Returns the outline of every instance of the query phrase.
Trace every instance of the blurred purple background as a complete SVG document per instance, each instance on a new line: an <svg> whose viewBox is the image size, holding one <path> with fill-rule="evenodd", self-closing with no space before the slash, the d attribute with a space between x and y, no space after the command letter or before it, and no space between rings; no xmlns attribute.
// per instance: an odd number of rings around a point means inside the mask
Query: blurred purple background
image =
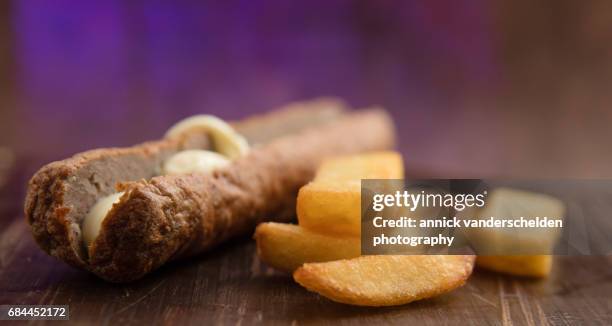
<svg viewBox="0 0 612 326"><path fill-rule="evenodd" d="M212 113L231 120L273 108L286 102L326 95L340 96L356 107L383 105L395 116L402 151L409 170L440 176L611 176L612 152L609 145L612 135L612 1L494 1L474 0L451 3L440 1L227 1L204 3L196 1L154 1L139 4L129 1L1 1L0 7L0 155L32 162L32 167L94 147L124 146L160 137L174 121L194 113Z"/></svg>

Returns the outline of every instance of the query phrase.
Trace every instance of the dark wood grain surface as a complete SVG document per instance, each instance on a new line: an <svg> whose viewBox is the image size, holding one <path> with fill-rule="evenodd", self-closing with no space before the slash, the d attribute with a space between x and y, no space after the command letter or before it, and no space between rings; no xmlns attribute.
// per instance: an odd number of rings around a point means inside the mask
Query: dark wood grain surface
<svg viewBox="0 0 612 326"><path fill-rule="evenodd" d="M553 273L548 279L538 280L510 277L477 270L465 286L451 293L432 299L397 307L381 308L363 308L334 303L306 290L295 283L289 275L277 272L263 264L256 256L253 242L247 237L232 242L214 251L191 260L169 264L139 281L126 285L109 284L85 272L72 268L42 252L34 242L20 210L23 188L18 167L2 190L1 215L9 218L1 220L0 245L0 304L66 304L70 306L70 321L74 323L127 324L141 325L154 324L180 325L225 324L247 325L252 324L358 324L362 325L385 324L451 325L564 325L585 324L604 325L612 323L612 257L594 256L575 257L563 256L556 257Z"/></svg>

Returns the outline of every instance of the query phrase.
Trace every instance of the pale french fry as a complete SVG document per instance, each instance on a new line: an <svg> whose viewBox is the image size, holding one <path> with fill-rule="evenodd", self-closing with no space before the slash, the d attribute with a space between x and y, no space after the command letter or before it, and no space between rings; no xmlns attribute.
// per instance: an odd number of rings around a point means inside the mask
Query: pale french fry
<svg viewBox="0 0 612 326"><path fill-rule="evenodd" d="M320 167L314 181L301 188L297 200L297 212L299 224L305 228L324 233L359 236L361 227L361 179L404 179L403 163L401 155L396 152L377 152L333 159L324 162Z"/></svg>
<svg viewBox="0 0 612 326"><path fill-rule="evenodd" d="M477 266L494 271L512 275L535 277L546 277L551 271L553 257L545 254L552 251L561 233L561 229L549 228L527 228L515 229L495 228L469 229L467 234L477 253L481 253L476 260ZM484 209L474 210L476 217L485 218L493 217L498 218L523 218L545 217L562 219L565 211L564 203L558 199L543 194L508 188L496 188L489 196L488 202Z"/></svg>
<svg viewBox="0 0 612 326"><path fill-rule="evenodd" d="M316 292L334 301L361 306L387 306L404 304L417 300L433 297L450 291L463 285L471 273L474 265L474 256L432 255L400 256L384 255L382 256L362 256L354 259L320 263L308 263L297 269L293 275L297 282L311 291Z"/></svg>
<svg viewBox="0 0 612 326"><path fill-rule="evenodd" d="M305 229L297 225L270 222L259 224L254 235L257 245L257 252L260 259L269 265L281 270L292 272L305 263L312 262L322 262L355 257L360 256L360 238L356 237L335 237L316 233Z"/></svg>
<svg viewBox="0 0 612 326"><path fill-rule="evenodd" d="M477 266L486 269L502 273L513 275L531 277L545 277L549 275L552 268L553 257L549 255L523 255L521 256L478 256L476 262Z"/></svg>

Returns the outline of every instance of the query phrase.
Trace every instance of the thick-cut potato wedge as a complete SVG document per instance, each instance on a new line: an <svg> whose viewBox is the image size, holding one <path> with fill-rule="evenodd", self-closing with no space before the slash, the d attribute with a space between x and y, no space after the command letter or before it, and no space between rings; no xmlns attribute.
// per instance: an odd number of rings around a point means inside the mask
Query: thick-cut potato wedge
<svg viewBox="0 0 612 326"><path fill-rule="evenodd" d="M545 277L549 275L552 267L553 257L549 255L523 255L521 256L478 256L476 262L477 266L486 269L502 273L519 276L534 277Z"/></svg>
<svg viewBox="0 0 612 326"><path fill-rule="evenodd" d="M465 231L476 253L485 256L514 255L541 255L551 253L561 233L561 228L472 228ZM488 219L492 217L496 219L516 219L520 218L531 219L538 217L547 217L553 219L563 219L565 208L563 202L548 195L509 188L497 188L490 193L485 207L481 209L475 209L470 212L472 218Z"/></svg>
<svg viewBox="0 0 612 326"><path fill-rule="evenodd" d="M553 257L546 254L551 253L561 233L561 229L545 228L547 229L533 228L510 229L498 228L467 229L467 234L477 254L481 254L476 261L477 266L494 271L512 275L532 277L545 277L549 275L552 267ZM472 212L476 217L487 218L491 217L502 218L533 218L537 217L563 218L565 207L561 200L543 194L508 188L496 188L489 196L485 208Z"/></svg>
<svg viewBox="0 0 612 326"><path fill-rule="evenodd" d="M402 157L398 152L392 151L379 151L339 157L329 159L323 162L318 169L316 174L315 181L359 181L362 179L402 179L404 176L403 170L404 170Z"/></svg>
<svg viewBox="0 0 612 326"><path fill-rule="evenodd" d="M390 152L378 152L337 158L326 161L320 166L314 181L301 188L297 200L297 213L299 224L305 228L323 233L359 236L361 227L361 179L403 179L404 174L403 161L400 153L388 151Z"/></svg>
<svg viewBox="0 0 612 326"><path fill-rule="evenodd" d="M380 256L362 256L357 258L323 263L308 263L297 269L294 273L294 278L299 284L332 300L343 303L365 306L387 306L404 304L417 300L433 297L450 291L463 285L471 273L474 265L474 256L432 255L398 256L390 255Z"/></svg>
<svg viewBox="0 0 612 326"><path fill-rule="evenodd" d="M305 263L312 262L323 262L342 259L358 257L360 254L360 238L356 237L337 237L320 234L304 229L297 225L271 222L259 224L254 235L257 245L257 252L259 257L270 266L286 271L292 272Z"/></svg>

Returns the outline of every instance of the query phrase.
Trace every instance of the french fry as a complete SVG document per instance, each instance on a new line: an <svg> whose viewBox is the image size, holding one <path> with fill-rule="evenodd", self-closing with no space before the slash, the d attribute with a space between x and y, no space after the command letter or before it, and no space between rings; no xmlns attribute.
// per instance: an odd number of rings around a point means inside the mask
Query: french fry
<svg viewBox="0 0 612 326"><path fill-rule="evenodd" d="M295 281L310 290L337 302L365 306L384 306L399 305L422 299L433 297L450 291L463 285L471 273L474 265L474 256L430 255L400 256L385 255L381 256L362 256L354 259L320 263L308 263L297 269L293 274Z"/></svg>
<svg viewBox="0 0 612 326"><path fill-rule="evenodd" d="M480 254L476 261L476 266L494 271L511 275L534 277L545 277L551 272L553 257L545 254L552 252L561 232L559 229L549 228L542 229L538 228L507 229L501 228L468 229L467 234L476 252ZM563 218L565 210L563 202L556 198L543 194L508 188L496 188L489 196L487 206L470 214L476 215L482 218L488 218L492 216L498 218L516 218L520 217L529 218L546 216L552 218Z"/></svg>
<svg viewBox="0 0 612 326"><path fill-rule="evenodd" d="M394 151L379 151L345 156L329 159L323 162L318 169L316 174L315 181L327 181L354 182L356 179L358 185L361 179L402 179L404 176L402 155Z"/></svg>
<svg viewBox="0 0 612 326"><path fill-rule="evenodd" d="M320 234L307 230L297 225L270 222L260 224L257 228L254 235L257 245L257 251L259 258L271 266L284 271L292 272L305 263L312 262L322 262L355 257L360 256L360 238L356 237L337 237Z"/></svg>
<svg viewBox="0 0 612 326"><path fill-rule="evenodd" d="M301 188L297 200L297 212L299 224L305 228L322 233L359 236L361 227L361 179L402 179L404 174L402 156L396 152L377 152L367 154L344 157L328 160L320 166L314 181Z"/></svg>
<svg viewBox="0 0 612 326"><path fill-rule="evenodd" d="M519 276L532 277L546 277L551 273L553 258L549 255L518 255L516 256L478 256L476 262L478 267L506 274Z"/></svg>

